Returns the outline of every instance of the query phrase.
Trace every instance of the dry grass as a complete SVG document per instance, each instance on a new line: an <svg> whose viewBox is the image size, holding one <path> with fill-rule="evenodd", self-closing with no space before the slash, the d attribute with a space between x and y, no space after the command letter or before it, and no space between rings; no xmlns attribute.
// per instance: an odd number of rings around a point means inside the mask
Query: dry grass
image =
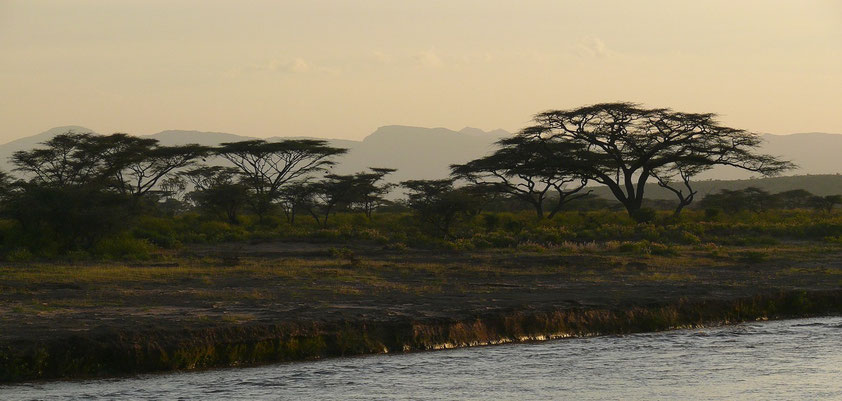
<svg viewBox="0 0 842 401"><path fill-rule="evenodd" d="M262 305L348 298L359 299L391 294L411 296L435 296L439 294L476 294L518 290L505 288L527 288L538 283L589 283L597 285L610 285L639 282L659 282L669 285L698 283L722 272L723 277L713 278L723 285L744 285L746 279L815 280L826 279L842 283L842 266L816 267L815 263L800 266L799 262L833 257L832 247L792 244L756 247L736 247L693 245L678 247L669 255L639 254L621 250L622 242L604 243L568 244L565 249L536 249L511 252L491 251L468 254L435 255L427 261L422 257L356 257L353 262L337 257L266 258L242 257L231 267L214 258L176 259L177 264L140 266L116 263L0 265L0 311L29 314L110 307L154 308L171 305L205 308L214 305ZM790 266L779 266L767 272L778 261L785 261ZM741 279L727 278L735 272ZM502 284L518 284L511 287L499 286Z"/></svg>

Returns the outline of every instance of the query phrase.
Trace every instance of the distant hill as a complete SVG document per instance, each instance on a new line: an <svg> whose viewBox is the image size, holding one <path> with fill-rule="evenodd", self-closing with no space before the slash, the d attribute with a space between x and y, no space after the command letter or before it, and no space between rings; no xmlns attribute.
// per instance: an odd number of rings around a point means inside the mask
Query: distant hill
<svg viewBox="0 0 842 401"><path fill-rule="evenodd" d="M346 155L337 160L338 164L333 170L338 173L352 173L370 167L389 167L399 169L391 178L392 182L410 179L432 179L446 177L449 173L449 165L468 161L492 152L496 141L511 134L503 130L484 131L476 128L467 127L457 131L444 128L428 128L394 125L380 127L361 141L327 139L332 145L349 149ZM799 176L842 173L842 135L821 133L803 133L788 135L763 135L764 142L761 151L791 160L799 165L799 169L787 173ZM177 130L168 130L143 137L155 138L165 145L176 145L194 143L212 146L225 142L232 142L256 138L227 133ZM88 128L77 126L55 127L39 134L0 145L0 169L8 171L12 168L7 159L16 151L30 149L57 134L69 131L92 132ZM756 174L729 167L718 167L699 176L699 181L710 180L747 180ZM283 137L272 137L269 141L287 139ZM651 189L653 196L657 190L653 184ZM724 185L743 185L738 182ZM822 193L817 186L814 192ZM699 185L709 185L701 181Z"/></svg>
<svg viewBox="0 0 842 401"><path fill-rule="evenodd" d="M399 169L390 178L393 182L411 179L426 179L443 178L449 175L449 164L463 163L482 156L493 151L493 143L499 139L510 134L504 131L494 131L488 133L475 129L464 129L458 132L444 128L426 128L402 126L385 126L379 128L361 142L351 145L349 153L340 160L336 168L337 172L348 173L362 170L368 167L389 167Z"/></svg>
<svg viewBox="0 0 842 401"><path fill-rule="evenodd" d="M782 157L797 164L797 169L786 173L799 175L812 174L834 174L842 172L842 135L838 134L818 133L799 133L788 135L776 135L768 134L762 135L763 143L761 147L762 152ZM699 179L713 179L736 180L752 178L758 175L731 167L724 167L720 166L700 175Z"/></svg>
<svg viewBox="0 0 842 401"><path fill-rule="evenodd" d="M7 172L11 171L12 167L9 161L10 157L16 152L22 150L29 150L38 147L40 143L50 139L56 135L70 131L80 133L95 133L94 131L84 127L78 126L63 126L56 127L36 135L22 138L0 145L0 170Z"/></svg>
<svg viewBox="0 0 842 401"><path fill-rule="evenodd" d="M833 195L842 194L842 174L829 174L827 175L803 175L737 180L705 180L696 182L692 185L698 192L695 200L699 200L708 194L716 193L724 189L731 190L738 190L750 187L756 187L771 193L777 193L795 189L804 189L816 195ZM674 200L676 195L654 183L648 183L646 189L646 198L653 199ZM615 199L609 190L603 186L593 188L593 194L608 199Z"/></svg>
<svg viewBox="0 0 842 401"><path fill-rule="evenodd" d="M174 146L190 144L199 144L209 146L215 146L221 143L242 141L245 140L257 139L259 138L249 137L226 133L212 132L177 130L167 130L151 135L145 135L142 137L150 138L158 140L160 144L167 146Z"/></svg>
<svg viewBox="0 0 842 401"><path fill-rule="evenodd" d="M369 167L391 167L399 170L389 178L393 182L410 179L430 179L446 177L449 173L449 164L463 163L492 151L494 141L511 134L502 130L486 132L475 128L464 128L460 132L444 128L425 128L393 125L381 127L362 141L327 139L332 146L349 149L348 153L337 160L334 172L341 173L351 173L364 170ZM215 146L221 143L248 140L257 138L225 133L178 130L167 130L154 134L141 136L156 139L162 144L170 146L194 143L210 146ZM83 127L68 126L55 128L37 135L17 140L0 146L0 168L8 172L12 167L7 159L16 151L35 148L42 142L67 131L80 132L93 132ZM272 137L265 140L272 141L304 137Z"/></svg>

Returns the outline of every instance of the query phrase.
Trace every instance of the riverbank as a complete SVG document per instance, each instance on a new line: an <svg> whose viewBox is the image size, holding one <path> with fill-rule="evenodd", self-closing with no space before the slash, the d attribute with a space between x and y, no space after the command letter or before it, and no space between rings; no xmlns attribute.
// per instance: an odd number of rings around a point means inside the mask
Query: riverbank
<svg viewBox="0 0 842 401"><path fill-rule="evenodd" d="M0 302L0 380L6 382L122 375L144 372L198 369L385 352L402 352L564 337L651 331L752 320L842 314L842 250L838 246L801 244L776 245L772 248L684 247L662 254L588 245L551 252L496 252L446 253L416 250L385 250L366 244L338 246L327 244L264 243L185 249L164 262L140 264L58 264L3 266Z"/></svg>

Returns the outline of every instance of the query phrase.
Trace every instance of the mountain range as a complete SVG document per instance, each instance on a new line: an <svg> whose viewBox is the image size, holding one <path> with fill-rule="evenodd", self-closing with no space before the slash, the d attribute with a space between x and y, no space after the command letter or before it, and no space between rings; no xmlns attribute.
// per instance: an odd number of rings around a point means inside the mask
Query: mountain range
<svg viewBox="0 0 842 401"><path fill-rule="evenodd" d="M442 128L428 128L394 125L380 127L361 141L337 139L328 139L330 145L350 149L347 154L338 159L333 171L337 173L351 173L364 170L368 167L387 167L399 169L389 178L393 183L409 179L431 179L448 177L450 164L463 163L490 153L495 149L494 142L512 134L504 130L484 131L470 126L458 131ZM760 150L792 161L800 166L786 175L839 174L842 169L842 134L814 133L799 133L788 135L763 134L764 142ZM213 146L221 143L247 140L256 138L227 133L178 130L168 130L141 137L155 138L163 145L175 145L191 143ZM7 171L13 169L8 159L15 151L31 149L58 134L70 131L77 132L94 132L89 129L79 126L63 126L0 145L0 169ZM697 180L743 180L752 178L754 174L730 167L717 167L700 175ZM265 140L276 141L293 137L272 137Z"/></svg>

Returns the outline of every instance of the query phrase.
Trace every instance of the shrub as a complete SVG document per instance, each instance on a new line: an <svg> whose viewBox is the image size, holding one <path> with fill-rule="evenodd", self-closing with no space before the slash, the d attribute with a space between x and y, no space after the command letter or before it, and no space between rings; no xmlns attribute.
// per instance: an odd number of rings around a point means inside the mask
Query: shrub
<svg viewBox="0 0 842 401"><path fill-rule="evenodd" d="M18 248L8 252L5 256L5 260L9 262L28 262L33 260L34 256L28 249L22 248Z"/></svg>
<svg viewBox="0 0 842 401"><path fill-rule="evenodd" d="M654 221L657 214L655 210L651 208L642 208L637 210L632 213L632 218L639 223L648 223Z"/></svg>
<svg viewBox="0 0 842 401"><path fill-rule="evenodd" d="M150 259L155 247L145 240L133 238L128 236L120 236L113 238L107 238L99 241L93 248L93 254L107 259L124 260L145 260Z"/></svg>

